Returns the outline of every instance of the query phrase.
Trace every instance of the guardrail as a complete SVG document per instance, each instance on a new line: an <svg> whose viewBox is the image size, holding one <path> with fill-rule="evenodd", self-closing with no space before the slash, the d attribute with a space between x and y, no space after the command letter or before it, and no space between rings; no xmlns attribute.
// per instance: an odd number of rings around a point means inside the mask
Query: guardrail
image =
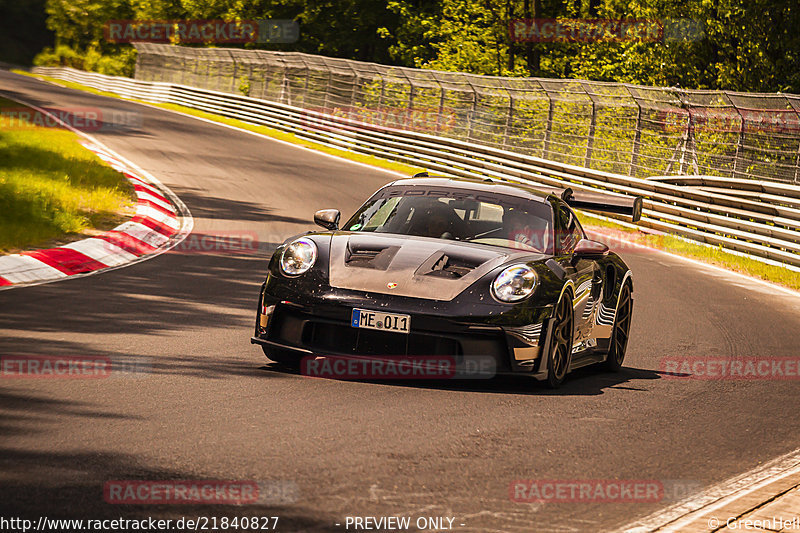
<svg viewBox="0 0 800 533"><path fill-rule="evenodd" d="M680 176L643 179L560 163L488 146L421 133L363 123L285 104L215 91L159 82L147 82L126 78L113 77L66 68L38 67L34 72L81 84L129 98L158 103L171 103L293 133L299 137L329 146L391 159L450 175L499 178L556 187L568 186L576 190L603 190L613 194L638 195L645 197L641 226L676 234L692 240L726 248L758 258L800 267L800 188L783 183L702 176Z"/></svg>
<svg viewBox="0 0 800 533"><path fill-rule="evenodd" d="M800 183L800 95L683 89L572 79L488 76L466 73L394 66L294 52L178 46L137 41L136 80L162 82L248 96L314 110L380 126L427 133L583 167L637 177L672 174L697 174Z"/></svg>

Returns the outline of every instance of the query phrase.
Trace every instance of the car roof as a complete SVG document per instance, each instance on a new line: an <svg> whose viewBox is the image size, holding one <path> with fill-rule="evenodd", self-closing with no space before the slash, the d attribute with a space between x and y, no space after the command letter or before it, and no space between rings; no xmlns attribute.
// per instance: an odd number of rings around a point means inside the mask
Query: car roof
<svg viewBox="0 0 800 533"><path fill-rule="evenodd" d="M439 187L477 191L513 196L541 203L548 203L547 198L551 195L559 195L562 190L532 187L524 184L488 178L484 179L472 178L454 178L435 176L430 177L416 177L400 179L390 183L385 186L418 186Z"/></svg>

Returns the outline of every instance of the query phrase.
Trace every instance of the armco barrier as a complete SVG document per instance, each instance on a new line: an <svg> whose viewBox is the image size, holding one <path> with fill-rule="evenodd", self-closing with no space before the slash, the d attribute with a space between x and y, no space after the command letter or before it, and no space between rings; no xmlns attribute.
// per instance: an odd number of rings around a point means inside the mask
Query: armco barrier
<svg viewBox="0 0 800 533"><path fill-rule="evenodd" d="M576 190L604 190L611 193L643 196L645 200L641 226L677 234L693 240L719 246L759 258L800 266L800 188L782 183L703 176L672 176L643 179L551 161L488 146L422 133L378 126L266 100L167 83L147 82L80 71L68 68L37 67L34 72L114 93L124 97L159 103L172 103L293 133L300 137L329 146L391 159L426 168L438 173L460 176L492 177L557 187L569 186Z"/></svg>
<svg viewBox="0 0 800 533"><path fill-rule="evenodd" d="M423 132L568 164L642 178L654 175L691 174L777 181L800 184L800 95L777 93L745 93L715 90L698 90L573 79L486 76L468 73L393 66L296 52L209 47L193 47L137 41L136 80L163 82L252 97L335 115L378 126Z"/></svg>

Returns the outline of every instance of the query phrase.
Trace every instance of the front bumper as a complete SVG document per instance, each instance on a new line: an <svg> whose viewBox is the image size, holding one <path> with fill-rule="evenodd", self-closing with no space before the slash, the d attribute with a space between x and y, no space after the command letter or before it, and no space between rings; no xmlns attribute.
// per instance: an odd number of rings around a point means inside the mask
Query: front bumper
<svg viewBox="0 0 800 533"><path fill-rule="evenodd" d="M254 334L250 342L275 350L291 351L301 356L452 356L457 358L492 357L498 374L519 373L533 374L540 378L546 375L546 365L542 362L549 346L552 307L531 308L521 313L508 306L484 305L471 307L447 302L439 302L380 295L371 296L353 291L330 289L323 295L311 298L288 300L285 294L271 294L265 283L260 294ZM363 308L411 315L411 331L407 334L356 328L351 325L352 308Z"/></svg>

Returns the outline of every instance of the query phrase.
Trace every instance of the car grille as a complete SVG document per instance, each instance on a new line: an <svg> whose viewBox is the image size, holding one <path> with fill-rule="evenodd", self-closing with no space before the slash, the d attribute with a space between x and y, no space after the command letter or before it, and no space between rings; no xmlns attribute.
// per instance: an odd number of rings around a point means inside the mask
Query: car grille
<svg viewBox="0 0 800 533"><path fill-rule="evenodd" d="M400 356L404 355L455 356L464 355L465 351L462 345L462 340L469 342L469 337L413 331L407 334L358 328L332 320L278 306L273 315L267 338L272 341L291 346L295 346L319 353L326 352L344 354Z"/></svg>
<svg viewBox="0 0 800 533"><path fill-rule="evenodd" d="M352 327L350 323L297 310L279 304L272 316L266 339L282 345L309 350L319 355L349 354L371 356L453 356L458 357L487 356L495 359L497 371L509 370L509 349L507 337L502 333L473 332L467 327L460 331L453 331L453 323L441 324L441 331L435 322L428 322L429 329L424 331L416 330L406 334Z"/></svg>
<svg viewBox="0 0 800 533"><path fill-rule="evenodd" d="M302 343L316 351L330 351L368 355L449 355L456 356L462 354L461 344L456 340L451 338L414 333L405 334L351 327L326 322L308 321L303 330Z"/></svg>

